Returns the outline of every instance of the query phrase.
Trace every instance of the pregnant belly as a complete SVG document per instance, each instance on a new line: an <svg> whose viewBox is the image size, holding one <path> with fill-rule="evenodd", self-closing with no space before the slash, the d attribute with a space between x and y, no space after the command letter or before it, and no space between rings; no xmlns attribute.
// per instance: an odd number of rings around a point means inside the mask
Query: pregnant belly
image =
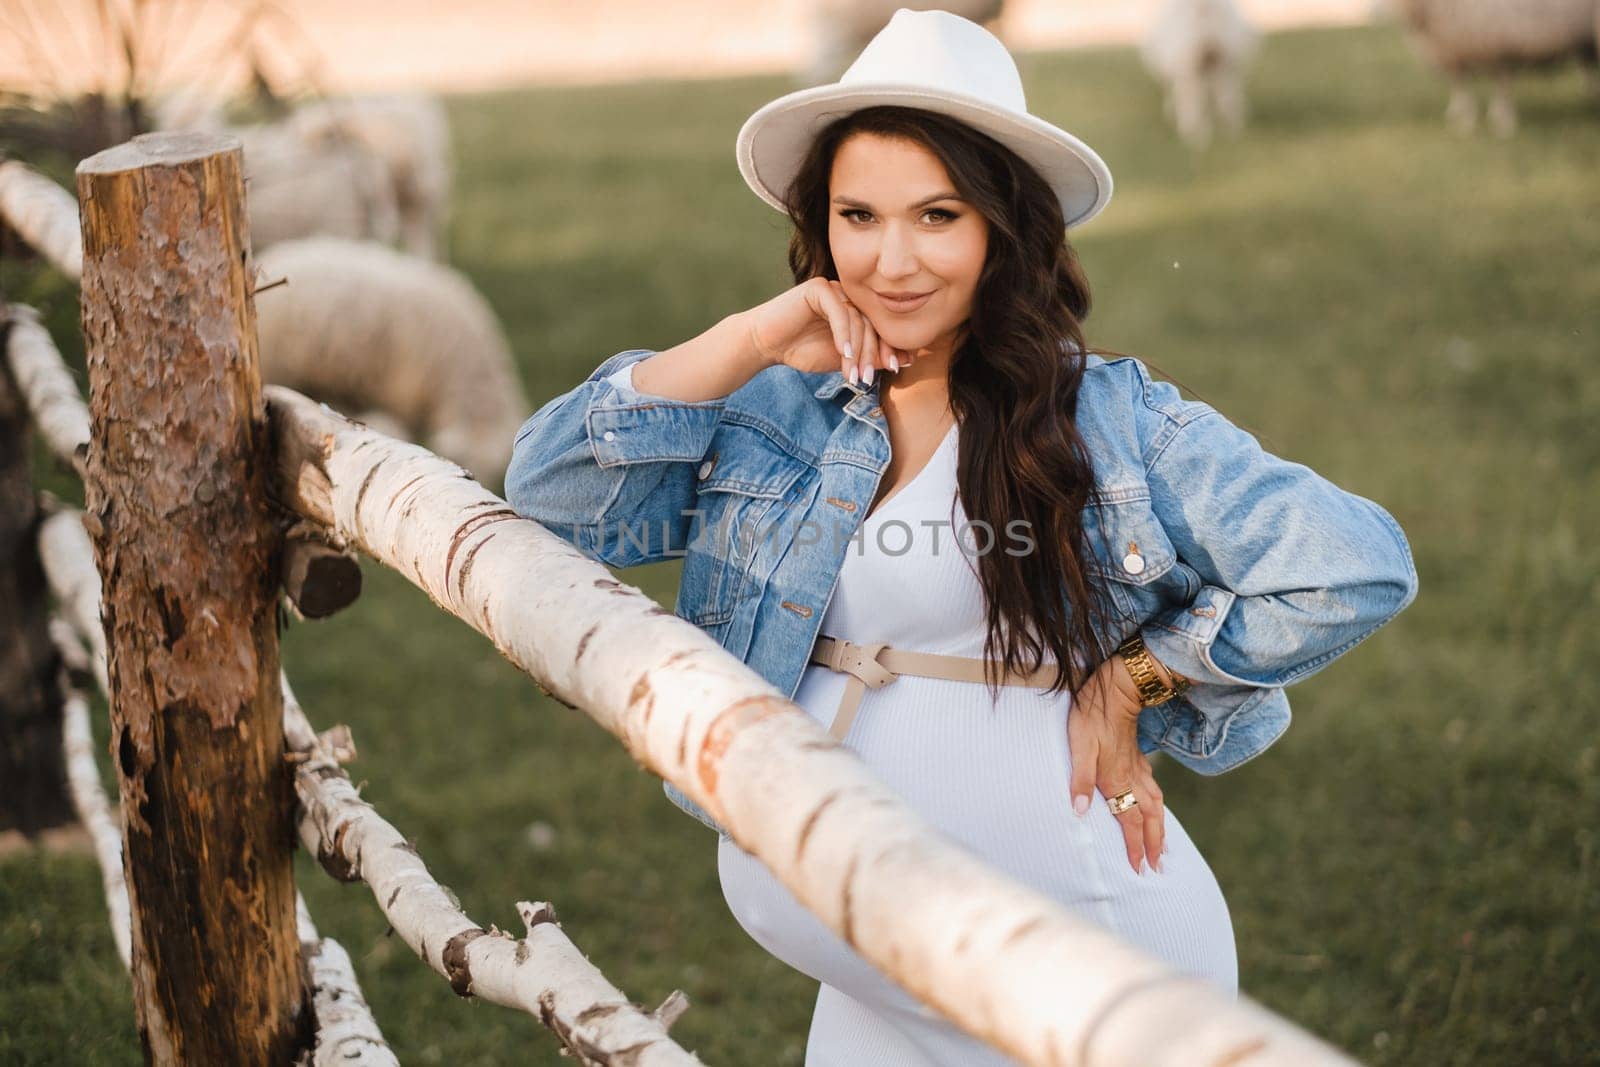
<svg viewBox="0 0 1600 1067"><path fill-rule="evenodd" d="M1070 809L1071 754L1065 733L1071 698L1041 696L1034 690L1007 687L995 701L981 685L902 675L882 689L867 691L845 742L883 780L938 831L1003 874L1046 895L1077 914L1135 944L1158 950L1177 966L1236 985L1231 924L1216 880L1174 811L1165 811L1167 846L1162 872L1136 873L1128 863L1121 825L1097 792L1088 814L1080 817ZM738 922L765 949L805 974L841 989L866 988L916 1011L916 1003L892 985L881 985L875 970L802 906L760 862L728 838L719 843L719 873L725 899ZM824 725L831 720L842 685L834 672L814 666L803 679L795 700Z"/></svg>

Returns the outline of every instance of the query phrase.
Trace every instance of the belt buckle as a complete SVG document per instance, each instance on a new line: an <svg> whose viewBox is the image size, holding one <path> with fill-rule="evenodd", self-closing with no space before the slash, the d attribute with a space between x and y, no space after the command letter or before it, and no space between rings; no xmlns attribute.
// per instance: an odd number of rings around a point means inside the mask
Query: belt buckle
<svg viewBox="0 0 1600 1067"><path fill-rule="evenodd" d="M887 643L875 643L871 644L852 644L850 648L852 669L848 672L862 681L867 687L875 689L882 687L897 677L896 673L884 666L878 658L882 651L889 647Z"/></svg>

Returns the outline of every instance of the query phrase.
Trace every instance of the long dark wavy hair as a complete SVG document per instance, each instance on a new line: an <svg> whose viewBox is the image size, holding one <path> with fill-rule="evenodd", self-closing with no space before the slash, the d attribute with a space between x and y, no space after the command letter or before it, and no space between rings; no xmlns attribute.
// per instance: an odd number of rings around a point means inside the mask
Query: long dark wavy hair
<svg viewBox="0 0 1600 1067"><path fill-rule="evenodd" d="M848 136L860 132L908 140L926 147L940 160L961 197L984 216L989 226L987 252L964 339L954 354L949 373L950 405L959 422L958 491L968 519L998 532L1023 519L1036 547L1025 554L996 550L979 552L977 573L985 597L988 629L985 657L1009 671L1040 669L1046 650L1063 669L1049 692L1081 689L1101 659L1096 636L1112 610L1108 591L1082 563L1091 558L1082 517L1094 494L1093 463L1075 420L1087 349L1082 326L1091 309L1089 283L1067 238L1059 200L1037 170L1001 144L958 120L913 107L877 106L856 111L826 126L813 142L784 198L794 227L787 257L797 284L816 276L839 280L829 246L830 178L835 152ZM989 683L997 693L998 676L991 666Z"/></svg>

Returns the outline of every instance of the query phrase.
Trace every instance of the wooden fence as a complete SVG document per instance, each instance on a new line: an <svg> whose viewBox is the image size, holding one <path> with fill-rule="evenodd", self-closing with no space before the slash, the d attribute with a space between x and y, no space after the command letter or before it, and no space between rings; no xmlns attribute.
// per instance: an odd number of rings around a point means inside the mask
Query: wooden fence
<svg viewBox="0 0 1600 1067"><path fill-rule="evenodd" d="M480 633L554 698L595 718L639 761L702 804L824 923L905 990L977 1037L1033 1065L1346 1064L1344 1054L1253 1002L1184 975L987 866L934 830L799 708L712 640L484 489L461 467L258 378L249 245L237 141L221 135L147 134L80 163L76 199L19 162L0 162L0 220L80 285L91 399L85 404L36 313L0 302L0 320L9 324L0 367L0 420L9 388L47 448L86 480L84 513L39 496L35 558L52 594L4 608L58 650L46 666L59 693L72 804L95 839L118 948L131 970L138 1025L150 1061L165 1063L394 1063L341 948L318 935L292 882L286 822L334 878L365 882L396 933L457 992L533 1014L581 1064L698 1063L667 1032L689 1003L678 990L651 1012L632 1004L562 932L550 903L522 902L523 937L474 924L400 833L360 798L341 766L354 751L347 730L314 731L279 666L276 615L281 599L312 616L349 603L360 581L353 550L395 569ZM80 680L106 692L121 804L113 810L99 789Z"/></svg>

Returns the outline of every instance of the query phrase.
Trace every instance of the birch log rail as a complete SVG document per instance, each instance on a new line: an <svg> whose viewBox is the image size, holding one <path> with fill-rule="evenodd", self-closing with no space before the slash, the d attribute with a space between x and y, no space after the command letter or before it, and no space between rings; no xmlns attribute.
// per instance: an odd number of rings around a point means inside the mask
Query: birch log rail
<svg viewBox="0 0 1600 1067"><path fill-rule="evenodd" d="M979 1038L1035 1065L1139 1065L1277 1064L1298 1066L1350 1063L1342 1053L1243 997L1236 1001L1209 983L1176 972L1039 894L1000 875L932 829L853 755L757 674L715 642L477 484L461 468L417 446L385 437L290 390L270 386L265 390L277 445L277 495L288 506L403 574L445 610L474 627L556 699L583 710L621 740L638 763L678 784L728 828L738 845L758 856L807 907L883 973Z"/></svg>
<svg viewBox="0 0 1600 1067"><path fill-rule="evenodd" d="M77 206L72 194L21 161L3 160L0 164L0 219L65 275L75 280L81 277L83 254Z"/></svg>
<svg viewBox="0 0 1600 1067"><path fill-rule="evenodd" d="M527 1011L544 1021L583 1064L688 1065L702 1062L673 1043L666 1031L688 1004L678 991L653 1012L641 1012L593 966L561 930L549 903L519 902L518 909L528 929L521 940L496 929L485 931L463 913L451 894L432 877L414 847L363 799L333 757L319 743L284 678L285 728L292 747L305 757L295 778L302 803L299 830L303 844L336 879L365 881L395 930L430 967L448 979L456 993Z"/></svg>
<svg viewBox="0 0 1600 1067"><path fill-rule="evenodd" d="M90 435L89 414L77 385L35 309L21 304L8 307L10 326L6 342L6 352L14 381L22 395L34 425L53 454L71 467L81 479Z"/></svg>

